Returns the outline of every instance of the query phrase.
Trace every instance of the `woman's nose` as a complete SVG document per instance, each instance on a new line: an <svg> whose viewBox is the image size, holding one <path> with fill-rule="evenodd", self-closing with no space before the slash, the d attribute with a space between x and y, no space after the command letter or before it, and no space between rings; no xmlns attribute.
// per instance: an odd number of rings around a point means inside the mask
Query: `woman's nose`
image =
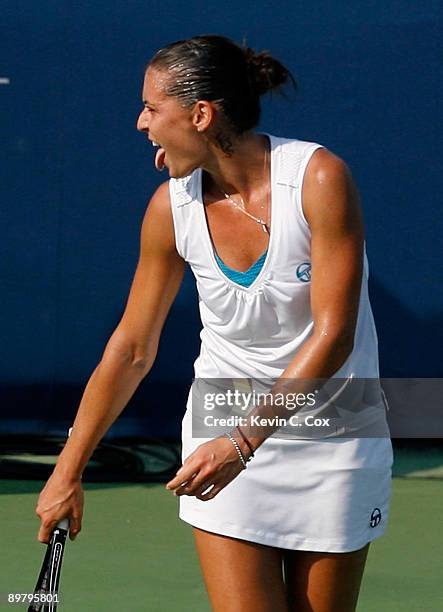
<svg viewBox="0 0 443 612"><path fill-rule="evenodd" d="M137 122L137 126L136 126L138 131L146 131L148 128L148 119L147 114L143 109L139 115Z"/></svg>

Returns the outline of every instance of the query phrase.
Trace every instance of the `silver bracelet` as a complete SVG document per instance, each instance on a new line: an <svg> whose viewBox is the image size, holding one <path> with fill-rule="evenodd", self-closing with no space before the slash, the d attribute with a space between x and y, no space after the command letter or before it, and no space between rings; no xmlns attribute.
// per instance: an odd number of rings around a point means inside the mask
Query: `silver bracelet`
<svg viewBox="0 0 443 612"><path fill-rule="evenodd" d="M247 465L243 455L239 446L236 440L232 437L230 433L225 433L225 437L226 435L234 446L239 456L239 458L242 464L244 469L246 469Z"/></svg>

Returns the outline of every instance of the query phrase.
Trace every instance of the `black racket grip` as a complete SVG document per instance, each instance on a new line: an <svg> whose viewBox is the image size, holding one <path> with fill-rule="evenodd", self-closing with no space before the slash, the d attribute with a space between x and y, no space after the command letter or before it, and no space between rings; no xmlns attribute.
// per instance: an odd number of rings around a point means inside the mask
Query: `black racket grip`
<svg viewBox="0 0 443 612"><path fill-rule="evenodd" d="M67 518L61 520L55 528L52 534L50 542L47 547L44 559L34 592L37 595L51 595L53 599L50 603L34 601L28 608L28 612L56 612L57 608L58 587L60 578L61 566L66 539L69 529L69 521Z"/></svg>

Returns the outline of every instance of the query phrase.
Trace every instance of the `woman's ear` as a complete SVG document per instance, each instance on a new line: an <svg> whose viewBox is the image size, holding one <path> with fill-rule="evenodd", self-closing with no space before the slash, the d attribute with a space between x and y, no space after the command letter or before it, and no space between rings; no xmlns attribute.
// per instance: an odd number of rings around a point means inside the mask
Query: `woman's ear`
<svg viewBox="0 0 443 612"><path fill-rule="evenodd" d="M192 121L198 132L204 132L214 124L216 113L216 109L213 103L206 101L202 100L197 102L194 106L192 113Z"/></svg>

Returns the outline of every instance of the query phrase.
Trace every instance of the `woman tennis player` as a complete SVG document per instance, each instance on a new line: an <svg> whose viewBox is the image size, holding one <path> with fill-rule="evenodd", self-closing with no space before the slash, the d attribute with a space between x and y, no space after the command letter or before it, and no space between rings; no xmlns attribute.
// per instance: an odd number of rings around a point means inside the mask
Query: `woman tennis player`
<svg viewBox="0 0 443 612"><path fill-rule="evenodd" d="M233 379L255 391L256 381L272 380L272 391L305 388L312 379L344 380L337 403L357 381L378 380L377 337L368 297L368 268L358 194L347 165L337 156L317 143L273 136L254 131L260 117L260 96L293 80L288 70L267 52L257 53L220 36L201 36L171 44L157 52L147 67L143 88L143 108L136 127L156 146L155 166L168 171L170 180L160 186L151 199L142 225L140 256L124 313L87 385L70 436L39 499L36 511L41 520L39 540L47 543L52 526L62 518L69 517L71 540L80 532L83 508L81 474L97 444L123 409L154 362L163 324L181 283L187 261L196 277L202 323L201 352L195 364L195 380ZM183 465L167 487L180 498L180 517L194 528L196 545L212 608L218 612L250 611L347 612L355 610L369 543L385 531L390 497L392 453L381 390L369 394L364 386L359 412L342 403L339 415L348 414L352 438L329 432L312 437L302 427L299 435L280 436L274 427L255 428L252 415L269 415L272 411L259 402L239 425L218 436L194 435L192 392L183 421ZM371 435L375 425L387 435Z"/></svg>

